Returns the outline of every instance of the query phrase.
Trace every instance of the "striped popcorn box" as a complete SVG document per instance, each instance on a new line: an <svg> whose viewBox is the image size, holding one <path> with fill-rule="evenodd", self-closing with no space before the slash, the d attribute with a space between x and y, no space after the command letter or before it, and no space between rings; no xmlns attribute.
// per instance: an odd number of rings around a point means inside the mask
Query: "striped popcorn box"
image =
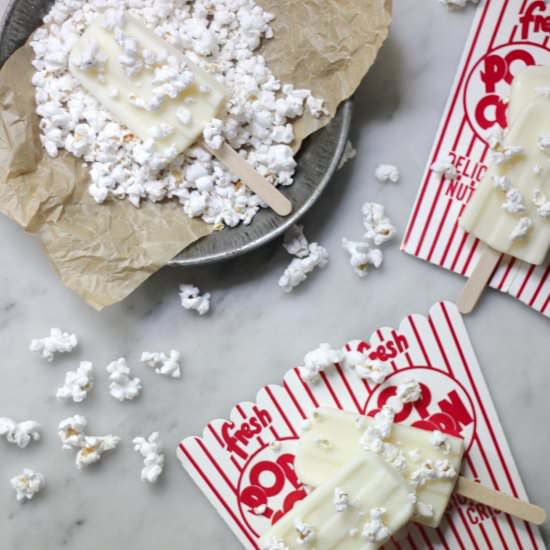
<svg viewBox="0 0 550 550"><path fill-rule="evenodd" d="M347 347L369 352L371 358L389 363L393 371L383 384L373 386L358 377L354 370L339 364L322 373L319 382L310 384L303 379L299 367L288 371L281 385L267 385L259 391L254 402L242 402L234 407L228 419L216 419L209 423L201 437L188 437L179 444L178 457L186 470L246 548L257 549L259 538L297 502L306 496L306 490L296 475L293 466L297 441L303 421L321 405L372 415L394 396L399 383L414 377L421 385L422 401L404 404L395 421L429 430L437 429L463 438L467 449L461 474L524 500L526 494L460 315L453 303L441 302L432 307L428 316L408 315L396 329L384 327L374 332L368 340L350 342ZM385 546L404 550L425 548L480 549L499 547L513 549L544 549L545 545L535 526L455 495L439 528L433 529L414 524Z"/></svg>
<svg viewBox="0 0 550 550"><path fill-rule="evenodd" d="M470 276L485 247L483 243L464 232L458 225L458 220L488 167L490 152L487 136L495 128L507 127L506 110L510 87L515 74L523 68L532 65L550 65L550 40L546 20L550 15L550 5L540 0L486 0L480 3L462 59L408 225L401 249L412 255L464 276ZM490 282L491 286L512 296L550 318L550 262L538 267L526 264L509 256L502 256ZM433 164L449 158L457 171L456 180L432 171Z"/></svg>

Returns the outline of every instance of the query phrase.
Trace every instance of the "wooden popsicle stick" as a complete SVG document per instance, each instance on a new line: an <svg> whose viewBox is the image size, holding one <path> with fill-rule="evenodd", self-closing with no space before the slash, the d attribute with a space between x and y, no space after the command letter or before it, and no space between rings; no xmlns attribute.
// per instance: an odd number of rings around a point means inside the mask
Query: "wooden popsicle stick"
<svg viewBox="0 0 550 550"><path fill-rule="evenodd" d="M463 314L469 314L475 307L489 281L490 278L502 254L487 246L480 258L457 301L458 310Z"/></svg>
<svg viewBox="0 0 550 550"><path fill-rule="evenodd" d="M211 149L203 139L200 143L210 154L214 156L223 164L235 175L239 177L245 185L258 195L268 206L281 216L288 216L292 211L292 204L279 190L256 171L252 165L240 156L237 152L224 142L221 148L217 150Z"/></svg>
<svg viewBox="0 0 550 550"><path fill-rule="evenodd" d="M454 492L470 499L529 522L540 525L546 521L546 513L543 508L513 497L506 494L489 488L477 482L460 476Z"/></svg>

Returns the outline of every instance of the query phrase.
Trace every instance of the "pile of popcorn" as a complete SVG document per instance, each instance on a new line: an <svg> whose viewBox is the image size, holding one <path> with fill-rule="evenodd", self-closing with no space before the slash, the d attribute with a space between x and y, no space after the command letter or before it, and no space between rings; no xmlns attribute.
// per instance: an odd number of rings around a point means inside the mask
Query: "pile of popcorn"
<svg viewBox="0 0 550 550"><path fill-rule="evenodd" d="M273 38L272 16L251 0L154 0L57 0L32 39L35 95L43 145L49 155L56 158L63 149L88 163L91 179L90 192L98 203L114 199L127 199L137 208L143 200L156 202L168 199L178 200L188 216L201 218L218 229L249 223L264 203L203 148L195 146L176 156L158 159L148 142L144 143L118 122L77 82L68 69L68 58L72 48L86 29L100 14L104 13L115 23L125 12L140 19L158 35L185 53L190 60L213 74L232 93L222 120L215 120L207 127L205 136L212 144L221 143L222 137L272 183L285 186L292 184L296 164L291 144L294 139L293 120L307 112L316 117L325 115L323 101L315 98L309 90L295 88L276 79L257 50L263 39ZM91 48L79 63L93 64L101 61Z"/></svg>

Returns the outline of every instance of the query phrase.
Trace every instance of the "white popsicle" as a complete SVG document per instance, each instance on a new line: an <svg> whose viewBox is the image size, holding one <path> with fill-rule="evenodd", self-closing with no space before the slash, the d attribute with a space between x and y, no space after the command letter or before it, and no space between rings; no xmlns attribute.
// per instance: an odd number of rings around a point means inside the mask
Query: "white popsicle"
<svg viewBox="0 0 550 550"><path fill-rule="evenodd" d="M480 183L460 220L461 227L497 251L511 255L528 263L539 265L543 263L550 247L550 100L542 97L535 100L520 113L505 137L502 148L493 154L493 165Z"/></svg>
<svg viewBox="0 0 550 550"><path fill-rule="evenodd" d="M394 469L390 467L379 457L373 454L367 454L335 470L334 475L299 503L270 529L261 539L259 547L263 550L294 550L308 548L319 550L376 550L391 536L410 521L413 513L413 506L407 485Z"/></svg>
<svg viewBox="0 0 550 550"><path fill-rule="evenodd" d="M122 12L110 12L89 26L71 52L69 62L70 70L86 89L91 93L118 119L143 141L153 140L159 153L178 155L195 142L209 121L216 117L226 100L228 92L216 79L192 63L178 50L152 32L141 22Z"/></svg>
<svg viewBox="0 0 550 550"><path fill-rule="evenodd" d="M160 168L197 141L240 179L279 215L286 216L293 210L289 200L263 177L219 136L220 143L213 147L200 138L208 123L217 117L227 99L228 91L214 77L195 65L178 50L159 37L142 23L121 11L110 10L88 28L71 52L69 64L72 73L91 94L121 122L144 142L145 150L155 151L155 156L148 162Z"/></svg>
<svg viewBox="0 0 550 550"><path fill-rule="evenodd" d="M432 432L395 424L391 428L389 435L383 439L384 446L379 455L372 451L366 451L361 440L367 429L376 423L371 418L331 408L320 408L311 421L311 427L303 432L300 439L295 460L296 473L302 482L317 487L333 477L342 466L360 457L375 455L383 457L408 486L408 493L416 493L417 504L415 508L413 520L434 527L439 525L455 485L461 465L464 449L463 440L452 436L443 436L445 442L438 446L434 444L435 438ZM423 484L415 484L413 480L422 477L427 467L446 474L439 479L427 479Z"/></svg>
<svg viewBox="0 0 550 550"><path fill-rule="evenodd" d="M550 102L550 67L542 66L531 66L522 70L514 79L512 83L510 98L507 115L509 126L512 126L518 118L522 111L538 97L546 97Z"/></svg>

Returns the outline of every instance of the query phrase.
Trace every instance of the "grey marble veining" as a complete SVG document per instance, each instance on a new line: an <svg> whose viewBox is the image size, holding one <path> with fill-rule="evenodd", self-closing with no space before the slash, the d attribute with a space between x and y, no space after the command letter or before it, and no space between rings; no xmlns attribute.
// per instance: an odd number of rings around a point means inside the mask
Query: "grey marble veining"
<svg viewBox="0 0 550 550"><path fill-rule="evenodd" d="M359 238L363 231L358 206L366 199L382 202L403 232L474 12L449 13L435 0L397 0L392 34L356 97L352 138L359 151L358 158L337 174L325 194L304 220L309 238L322 242L331 252L331 264L288 297L276 285L289 258L278 243L227 264L186 270L171 268L157 274L125 302L99 314L88 308L71 292L62 287L36 241L6 219L0 217L0 415L37 419L44 424L43 440L22 451L0 441L0 550L17 550L194 548L238 550L239 544L181 468L174 455L177 442L183 436L198 432L209 419L225 415L236 401L252 398L259 386L280 380L286 369L299 363L305 352L322 341L338 343L368 334L382 324L393 325L411 311L425 313L436 300L456 298L464 281L399 252L398 244L388 247L383 268L362 281L354 275L340 246L341 237ZM550 368L547 350L549 321L504 295L490 291L479 310L466 321L503 424L531 499L550 510L550 491L547 470L550 442L548 435ZM107 455L99 467L78 473L71 453L62 452L55 428L59 420L78 411L86 415L95 434L114 433L125 438L121 448ZM140 483L141 458L131 449L131 437L159 429L168 449L166 474L156 487ZM108 396L105 364L124 354L144 381L144 393L136 402L120 404ZM59 405L53 396L67 369L74 368L78 360L92 360L96 367L96 387L83 405ZM76 332L82 343L77 352L47 365L27 350L30 338L45 335L52 325ZM181 349L185 361L182 380L166 380L137 364L142 350ZM25 465L45 473L49 487L34 501L23 506L16 503L7 480ZM176 294L179 282L194 282L213 293L213 315L201 319L181 308ZM398 185L381 186L372 179L375 166L382 161L398 163L403 177Z"/></svg>

